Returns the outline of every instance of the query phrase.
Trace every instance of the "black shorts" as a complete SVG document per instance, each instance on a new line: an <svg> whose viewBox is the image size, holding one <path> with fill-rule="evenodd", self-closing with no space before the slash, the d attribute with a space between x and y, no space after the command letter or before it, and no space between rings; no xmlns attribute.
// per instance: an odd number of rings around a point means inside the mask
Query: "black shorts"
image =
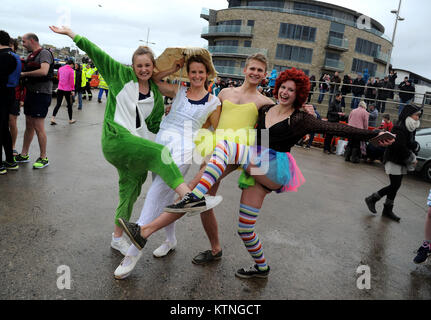
<svg viewBox="0 0 431 320"><path fill-rule="evenodd" d="M48 112L48 109L51 103L52 98L51 94L39 93L31 92L27 91L26 96L24 103L24 114L31 117L36 118L45 118Z"/></svg>
<svg viewBox="0 0 431 320"><path fill-rule="evenodd" d="M20 114L20 102L19 100L15 100L10 106L9 104L9 114L16 116L19 116Z"/></svg>
<svg viewBox="0 0 431 320"><path fill-rule="evenodd" d="M15 88L8 88L7 97L7 106L9 113L10 114L18 116L20 113L19 105L19 101L16 100L15 95Z"/></svg>

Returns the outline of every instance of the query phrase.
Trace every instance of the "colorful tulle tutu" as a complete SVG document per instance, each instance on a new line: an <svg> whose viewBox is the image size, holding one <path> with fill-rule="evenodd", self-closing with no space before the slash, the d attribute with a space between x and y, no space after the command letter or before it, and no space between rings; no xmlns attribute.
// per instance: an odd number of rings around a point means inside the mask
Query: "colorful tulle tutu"
<svg viewBox="0 0 431 320"><path fill-rule="evenodd" d="M275 192L279 193L286 192L296 192L301 185L305 183L305 179L302 174L293 157L289 152L278 152L272 149L259 147L251 147L251 162L256 166L272 181L283 186ZM254 185L256 180L244 171L239 180L239 186L243 189ZM247 169L246 165L243 169Z"/></svg>

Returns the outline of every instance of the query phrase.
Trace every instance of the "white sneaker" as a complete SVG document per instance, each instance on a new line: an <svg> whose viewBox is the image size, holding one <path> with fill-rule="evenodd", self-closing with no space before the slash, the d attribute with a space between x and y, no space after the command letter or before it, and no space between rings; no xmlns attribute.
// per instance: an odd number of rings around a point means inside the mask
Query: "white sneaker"
<svg viewBox="0 0 431 320"><path fill-rule="evenodd" d="M112 233L111 247L119 251L125 256L127 253L128 249L130 246L130 245L125 238L125 237L122 236L120 241L114 241L114 233Z"/></svg>
<svg viewBox="0 0 431 320"><path fill-rule="evenodd" d="M137 256L125 256L118 267L116 269L114 273L114 277L119 280L127 278L131 273L135 267L142 255L142 249L138 254Z"/></svg>
<svg viewBox="0 0 431 320"><path fill-rule="evenodd" d="M154 249L153 255L158 258L166 256L169 252L175 250L177 244L176 240L174 243L167 240L164 243L155 250Z"/></svg>

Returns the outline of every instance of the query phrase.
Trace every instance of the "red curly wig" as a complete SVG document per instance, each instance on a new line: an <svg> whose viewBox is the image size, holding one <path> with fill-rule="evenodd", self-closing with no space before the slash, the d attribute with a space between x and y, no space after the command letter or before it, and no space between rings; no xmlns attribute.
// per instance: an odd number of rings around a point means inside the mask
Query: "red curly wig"
<svg viewBox="0 0 431 320"><path fill-rule="evenodd" d="M291 68L284 71L280 73L276 80L275 87L273 91L274 97L278 98L279 87L280 89L281 84L291 79L296 85L296 98L292 106L296 109L300 109L307 100L309 95L310 87L310 82L308 76L301 70L295 68Z"/></svg>

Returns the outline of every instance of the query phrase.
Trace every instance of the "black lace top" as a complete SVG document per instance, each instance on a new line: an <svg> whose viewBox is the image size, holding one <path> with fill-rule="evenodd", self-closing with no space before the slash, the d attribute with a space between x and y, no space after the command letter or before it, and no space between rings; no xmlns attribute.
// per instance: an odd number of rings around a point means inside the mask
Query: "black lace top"
<svg viewBox="0 0 431 320"><path fill-rule="evenodd" d="M308 133L327 133L336 136L348 138L352 138L363 141L367 141L372 138L378 135L379 131L373 131L361 129L338 123L333 123L316 119L314 116L303 111L295 110L289 118L275 124L268 129L266 127L265 121L266 113L275 105L260 107L256 128L258 132L257 139L257 145L262 145L262 138L263 130L269 130L269 148L279 152L290 152L291 147L305 135ZM264 147L267 143L263 143Z"/></svg>

